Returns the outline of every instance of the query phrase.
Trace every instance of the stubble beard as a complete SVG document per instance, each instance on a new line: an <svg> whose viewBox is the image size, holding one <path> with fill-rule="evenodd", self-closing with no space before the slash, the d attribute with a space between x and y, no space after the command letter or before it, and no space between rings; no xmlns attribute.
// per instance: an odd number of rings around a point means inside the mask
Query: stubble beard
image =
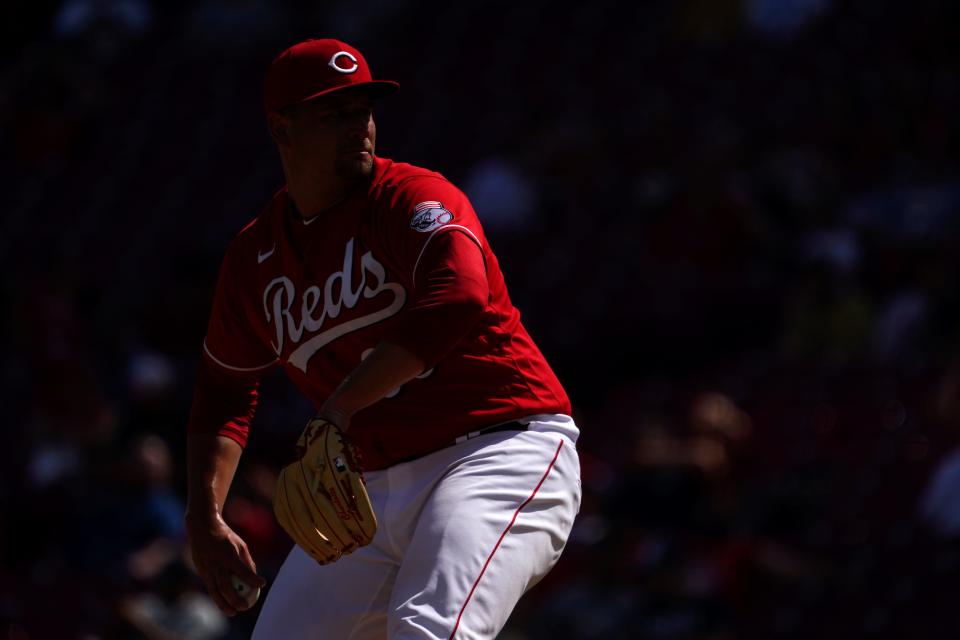
<svg viewBox="0 0 960 640"><path fill-rule="evenodd" d="M336 162L335 169L337 174L340 178L350 182L359 181L370 178L373 173L374 162L372 153L360 155L352 155L338 158Z"/></svg>

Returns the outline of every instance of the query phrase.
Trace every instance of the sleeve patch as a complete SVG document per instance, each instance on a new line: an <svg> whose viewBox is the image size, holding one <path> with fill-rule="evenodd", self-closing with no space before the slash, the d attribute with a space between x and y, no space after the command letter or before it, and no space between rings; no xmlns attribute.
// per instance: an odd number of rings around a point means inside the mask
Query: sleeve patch
<svg viewBox="0 0 960 640"><path fill-rule="evenodd" d="M431 232L438 228L451 222L454 218L453 213L443 207L442 203L438 201L427 201L417 204L414 208L414 213L409 226L416 231L423 233Z"/></svg>

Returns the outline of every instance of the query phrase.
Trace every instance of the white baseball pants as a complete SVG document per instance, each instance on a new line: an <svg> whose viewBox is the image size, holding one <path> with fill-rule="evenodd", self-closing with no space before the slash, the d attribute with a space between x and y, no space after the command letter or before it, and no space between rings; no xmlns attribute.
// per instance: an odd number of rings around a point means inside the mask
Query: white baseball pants
<svg viewBox="0 0 960 640"><path fill-rule="evenodd" d="M451 640L493 640L505 624L518 599L554 566L564 547L580 505L580 468L575 443L579 433L571 417L561 415L537 415L520 421L529 423L529 431L497 432L477 437L417 459L366 475L367 488L380 524L373 542L332 564L321 566L295 545L268 592L253 635L254 640Z"/></svg>

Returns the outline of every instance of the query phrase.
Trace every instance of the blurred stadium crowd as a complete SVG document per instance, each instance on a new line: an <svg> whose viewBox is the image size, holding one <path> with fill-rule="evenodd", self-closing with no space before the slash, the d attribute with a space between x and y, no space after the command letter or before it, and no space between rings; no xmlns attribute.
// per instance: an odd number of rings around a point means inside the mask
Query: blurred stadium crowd
<svg viewBox="0 0 960 640"><path fill-rule="evenodd" d="M304 36L336 36L360 47L378 75L399 80L403 88L378 111L379 154L437 169L466 190L485 225L526 323L569 389L580 425L585 501L570 543L558 567L520 603L503 640L733 640L741 638L951 638L960 635L960 336L959 6L950 0L658 0L633 3L463 2L203 0L13 0L4 11L0 89L0 181L6 194L0 219L0 398L7 414L0 456L0 632L3 638L248 638L255 615L222 618L190 570L183 529L185 423L216 270L229 239L283 181L259 106L262 74L273 55ZM269 379L227 514L270 579L290 546L271 513L272 482L311 410L279 376Z"/></svg>

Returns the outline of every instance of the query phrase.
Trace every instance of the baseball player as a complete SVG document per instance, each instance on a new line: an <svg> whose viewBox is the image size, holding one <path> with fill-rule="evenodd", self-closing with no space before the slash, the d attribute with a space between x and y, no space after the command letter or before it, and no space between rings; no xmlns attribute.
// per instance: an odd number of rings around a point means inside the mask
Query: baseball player
<svg viewBox="0 0 960 640"><path fill-rule="evenodd" d="M265 585L246 546L220 515L250 428L260 376L278 365L317 408L278 484L273 508L296 543L268 592L253 635L259 639L494 639L520 597L553 567L564 547L580 503L579 463L575 447L578 434L566 393L525 329L510 300L498 262L466 196L438 173L377 156L373 104L399 87L394 81L374 80L362 53L344 42L326 39L304 41L283 52L270 66L265 85L266 118L282 162L286 184L232 241L223 260L202 353L188 437L189 490L187 524L197 570L220 609L230 616L251 606L233 587L237 579L255 589Z"/></svg>

